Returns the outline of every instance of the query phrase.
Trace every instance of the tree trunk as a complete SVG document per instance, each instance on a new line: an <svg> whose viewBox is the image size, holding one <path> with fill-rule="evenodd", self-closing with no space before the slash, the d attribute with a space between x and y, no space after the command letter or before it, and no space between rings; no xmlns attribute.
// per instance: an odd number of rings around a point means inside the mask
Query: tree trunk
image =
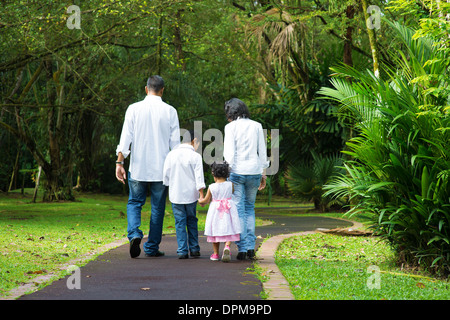
<svg viewBox="0 0 450 320"><path fill-rule="evenodd" d="M158 26L158 30L159 32L157 41L156 56L156 67L155 74L160 75L161 73L161 63L162 49L161 45L162 39L162 31L163 33L162 26L163 22L162 17L159 17Z"/></svg>
<svg viewBox="0 0 450 320"><path fill-rule="evenodd" d="M63 112L62 107L58 106L62 101L63 89L59 83L59 77L63 69L62 67L53 74L53 62L50 57L44 61L44 65L47 79L47 96L48 104L52 106L48 108L47 117L47 128L49 143L50 169L44 170L47 178L46 190L44 193L44 201L67 200L73 200L72 190L70 186L65 185L64 181L64 177L68 172L64 172L61 160L62 129L63 119ZM68 164L66 167L71 168Z"/></svg>
<svg viewBox="0 0 450 320"><path fill-rule="evenodd" d="M99 123L98 115L90 111L84 111L80 116L80 120L83 130L79 130L78 137L79 143L81 147L78 151L79 157L77 165L79 173L79 184L78 188L83 191L99 191L98 176L95 166L98 152L97 147L100 142L101 130L101 126Z"/></svg>
<svg viewBox="0 0 450 320"><path fill-rule="evenodd" d="M173 41L176 49L178 62L181 66L183 71L187 70L186 69L186 65L184 57L184 53L182 47L182 42L180 25L181 21L181 11L183 10L178 10L176 14L175 26L174 33L174 39Z"/></svg>
<svg viewBox="0 0 450 320"><path fill-rule="evenodd" d="M42 169L41 165L40 167L39 165L38 173L36 179L35 188L32 201L34 204L36 201L36 199L38 191L40 180Z"/></svg>
<svg viewBox="0 0 450 320"><path fill-rule="evenodd" d="M379 68L378 51L376 41L374 28L368 26L370 25L366 24L368 34L370 43L372 56L373 60L373 65L374 73L376 77L379 77ZM367 23L369 18L369 14L367 11L368 7L367 4L367 0L362 0L362 6L364 13L365 18Z"/></svg>
<svg viewBox="0 0 450 320"><path fill-rule="evenodd" d="M13 183L14 185L14 189L16 189L16 183L13 182L17 181L17 176L19 171L18 166L19 165L20 149L19 149L17 153L15 162L11 177L10 183L7 192L11 192L9 191L13 190Z"/></svg>
<svg viewBox="0 0 450 320"><path fill-rule="evenodd" d="M344 47L343 62L349 66L353 66L352 55L352 36L353 28L352 26L348 26L346 30L346 33L344 43ZM347 6L346 11L347 22L354 18L355 8L354 6Z"/></svg>

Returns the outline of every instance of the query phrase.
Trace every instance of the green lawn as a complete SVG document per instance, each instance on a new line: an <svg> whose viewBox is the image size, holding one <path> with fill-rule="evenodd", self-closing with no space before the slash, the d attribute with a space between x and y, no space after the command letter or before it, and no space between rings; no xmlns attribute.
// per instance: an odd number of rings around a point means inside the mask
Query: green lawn
<svg viewBox="0 0 450 320"><path fill-rule="evenodd" d="M417 273L402 271L395 263L395 258L393 252L387 244L374 237L350 237L317 233L312 235L300 236L287 239L280 244L276 256L276 262L281 271L288 281L292 292L297 300L399 300L432 299L446 300L450 299L450 282L431 278L424 273Z"/></svg>

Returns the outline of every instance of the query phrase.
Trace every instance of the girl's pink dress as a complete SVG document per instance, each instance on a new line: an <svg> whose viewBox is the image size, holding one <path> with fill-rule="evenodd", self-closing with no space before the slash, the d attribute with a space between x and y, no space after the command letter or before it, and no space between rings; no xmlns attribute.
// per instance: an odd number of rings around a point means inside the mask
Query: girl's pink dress
<svg viewBox="0 0 450 320"><path fill-rule="evenodd" d="M204 233L207 237L207 242L216 242L239 241L241 231L239 218L235 203L231 200L232 192L232 183L229 181L221 183L215 183L210 185L209 188L212 198L208 211L205 224L205 231Z"/></svg>

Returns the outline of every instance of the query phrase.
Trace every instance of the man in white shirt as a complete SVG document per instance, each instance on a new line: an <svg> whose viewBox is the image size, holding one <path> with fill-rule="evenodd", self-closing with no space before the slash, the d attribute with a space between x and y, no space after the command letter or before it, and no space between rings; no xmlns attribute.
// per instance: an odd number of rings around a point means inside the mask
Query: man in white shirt
<svg viewBox="0 0 450 320"><path fill-rule="evenodd" d="M194 131L192 130L185 133L184 142L170 152L166 158L163 171L163 184L169 186L169 198L172 204L176 227L176 232L178 247L177 252L179 259L185 259L189 258L188 251L192 257L200 257L200 247L198 241L198 220L196 216L196 207L200 193L203 198L203 189L205 188L202 159L200 154L196 152L199 144L194 136Z"/></svg>
<svg viewBox="0 0 450 320"><path fill-rule="evenodd" d="M162 97L164 89L164 82L161 77L156 75L149 78L145 90L147 95L145 99L129 106L126 112L119 144L116 150L117 157L116 166L116 178L124 184L127 179L127 174L123 166L125 158L131 154L128 176L128 181L130 193L127 206L128 232L128 238L130 242L130 256L135 259L141 253L140 244L144 233L139 229L141 222L141 210L146 200L147 190L150 189L151 203L150 229L147 242L143 246L146 256L161 256L165 253L159 250L159 246L162 236L162 230L167 192L167 187L163 185L163 168L165 159L170 150L175 148L180 142L179 120L176 109L162 101Z"/></svg>

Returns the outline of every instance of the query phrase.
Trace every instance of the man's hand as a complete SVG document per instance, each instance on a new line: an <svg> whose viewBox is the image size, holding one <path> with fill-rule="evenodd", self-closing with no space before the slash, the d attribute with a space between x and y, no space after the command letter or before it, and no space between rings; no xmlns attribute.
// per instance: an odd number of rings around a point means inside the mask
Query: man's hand
<svg viewBox="0 0 450 320"><path fill-rule="evenodd" d="M124 165L116 164L116 176L117 180L125 184L126 176L126 172L123 166Z"/></svg>

